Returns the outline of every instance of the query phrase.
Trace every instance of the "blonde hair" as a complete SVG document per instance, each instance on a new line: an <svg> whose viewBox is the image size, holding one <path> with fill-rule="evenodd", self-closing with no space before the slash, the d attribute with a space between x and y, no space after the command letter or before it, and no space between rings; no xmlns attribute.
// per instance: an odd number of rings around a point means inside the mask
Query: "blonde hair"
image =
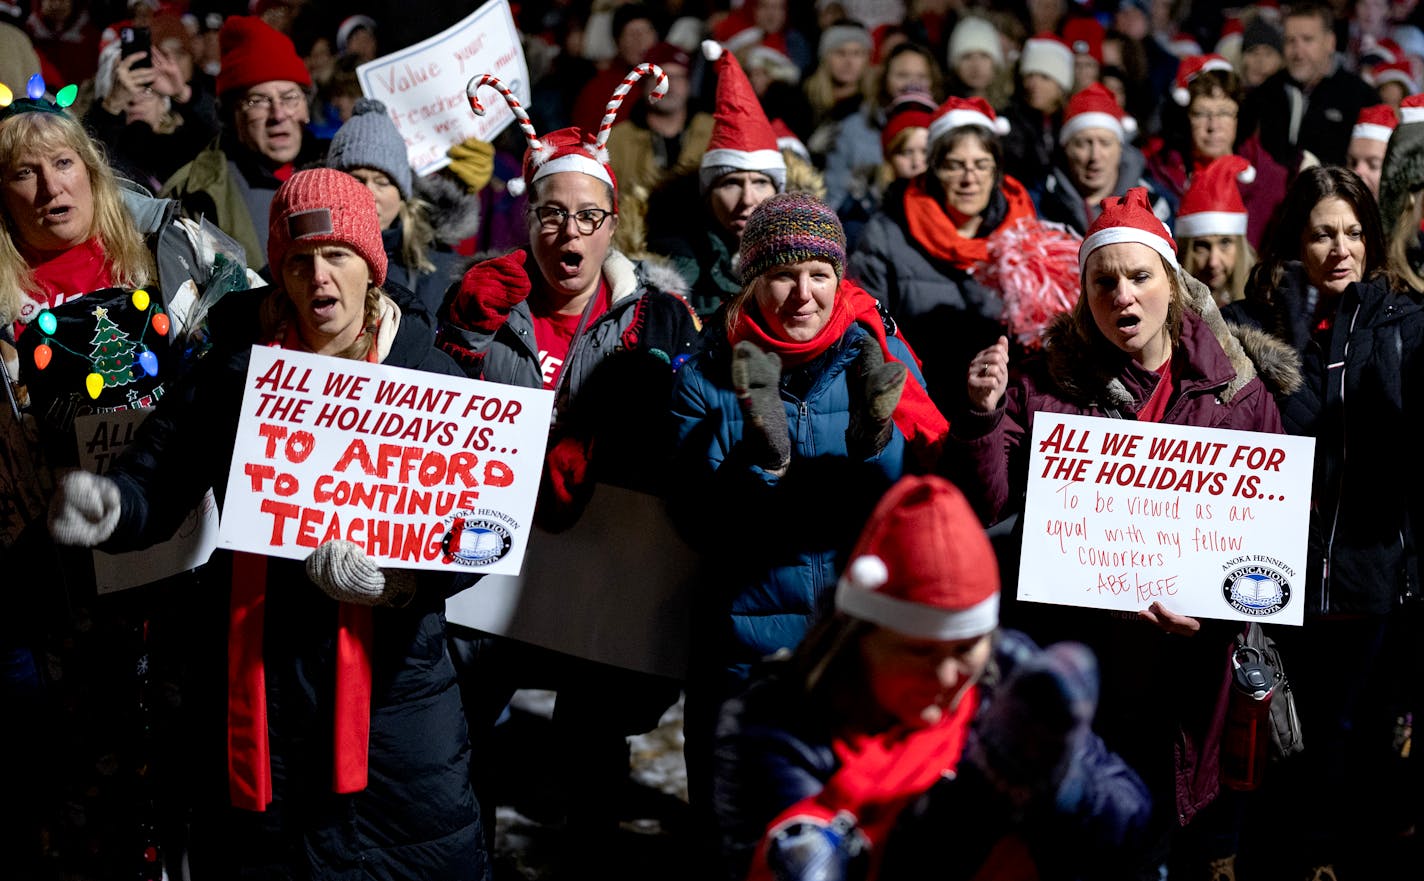
<svg viewBox="0 0 1424 881"><path fill-rule="evenodd" d="M429 218L430 204L422 199L413 196L400 202L398 217L402 233L401 261L411 272L412 276L433 273L436 268L429 258L428 253L436 238L435 230Z"/></svg>
<svg viewBox="0 0 1424 881"><path fill-rule="evenodd" d="M896 173L889 158L901 149L912 134L919 129L915 126L908 126L895 134L882 151L882 161L876 172L875 182L879 190L883 192L896 178Z"/></svg>
<svg viewBox="0 0 1424 881"><path fill-rule="evenodd" d="M1386 253L1386 268L1393 288L1406 287L1415 291L1424 291L1424 279L1409 258L1409 252L1417 243L1421 220L1424 216L1424 200L1420 196L1420 190L1413 190L1408 195L1407 203L1390 232Z"/></svg>
<svg viewBox="0 0 1424 881"><path fill-rule="evenodd" d="M1231 237L1236 240L1236 257L1227 279L1228 296L1225 300L1214 291L1213 296L1219 306L1244 299L1246 289L1250 274L1256 263L1256 255L1245 235L1238 234ZM1179 254L1184 257L1183 264L1190 263L1196 238L1209 239L1217 236L1205 235L1198 237L1182 237L1177 240Z"/></svg>
<svg viewBox="0 0 1424 881"><path fill-rule="evenodd" d="M79 123L67 115L37 111L17 114L0 123L0 173L8 175L22 156L31 154L52 155L64 149L73 150L87 171L93 202L93 218L88 237L97 239L103 249L112 283L124 287L138 287L152 283L157 276L154 260L126 209L115 177L104 158L101 147L88 137ZM0 212L4 219L0 236L0 320L9 323L16 319L27 293L38 293L32 271L20 250L19 234L8 212Z"/></svg>
<svg viewBox="0 0 1424 881"><path fill-rule="evenodd" d="M835 86L831 79L828 66L823 59L812 74L804 82L803 90L811 107L813 119L820 121L837 102L834 96ZM867 99L872 95L876 77L876 68L867 59L856 87L856 91L863 99Z"/></svg>

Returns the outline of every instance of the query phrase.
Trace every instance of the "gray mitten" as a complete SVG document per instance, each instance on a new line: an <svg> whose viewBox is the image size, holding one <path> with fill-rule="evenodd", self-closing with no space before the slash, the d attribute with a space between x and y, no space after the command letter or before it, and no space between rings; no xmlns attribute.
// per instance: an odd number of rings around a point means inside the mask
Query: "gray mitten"
<svg viewBox="0 0 1424 881"><path fill-rule="evenodd" d="M58 544L90 547L100 544L111 536L117 526L121 511L121 499L117 484L109 478L83 471L74 471L65 475L51 503L49 515L49 528L52 536Z"/></svg>
<svg viewBox="0 0 1424 881"><path fill-rule="evenodd" d="M414 592L414 575L403 570L382 570L354 543L343 540L332 540L321 544L307 557L306 566L308 577L328 596L337 601L369 606L403 605Z"/></svg>
<svg viewBox="0 0 1424 881"><path fill-rule="evenodd" d="M752 462L771 472L782 473L788 465L791 455L790 435L779 387L781 372L780 358L774 353L766 353L748 340L735 345L731 366L731 381L750 428L745 439Z"/></svg>
<svg viewBox="0 0 1424 881"><path fill-rule="evenodd" d="M860 460L873 458L883 451L892 436L894 425L892 417L908 378L908 368L899 361L886 362L880 344L874 338L864 338L858 344L859 351L848 379L850 402L850 419L846 434L849 458Z"/></svg>

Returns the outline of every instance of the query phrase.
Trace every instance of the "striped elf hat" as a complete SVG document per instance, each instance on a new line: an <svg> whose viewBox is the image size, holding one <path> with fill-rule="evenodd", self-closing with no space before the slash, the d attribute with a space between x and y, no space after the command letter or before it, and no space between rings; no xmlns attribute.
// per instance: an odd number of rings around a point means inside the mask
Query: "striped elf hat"
<svg viewBox="0 0 1424 881"><path fill-rule="evenodd" d="M476 97L480 86L488 86L499 92L514 113L525 135L528 146L523 160L522 178L508 181L509 192L519 196L527 185L553 174L569 171L582 172L613 187L615 214L617 210L617 183L611 166L606 144L622 103L634 84L645 76L654 76L657 82L649 97L652 102L660 100L667 92L667 77L658 65L645 62L632 70L612 93L597 133L586 133L575 127L560 129L541 138L537 134L524 108L505 84L492 74L478 74L468 82L466 92L472 111L482 117L486 110Z"/></svg>

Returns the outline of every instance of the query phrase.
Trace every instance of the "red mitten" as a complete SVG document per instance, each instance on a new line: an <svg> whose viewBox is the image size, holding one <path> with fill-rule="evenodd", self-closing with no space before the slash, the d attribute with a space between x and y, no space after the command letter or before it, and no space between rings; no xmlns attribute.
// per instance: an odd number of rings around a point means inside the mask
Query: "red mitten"
<svg viewBox="0 0 1424 881"><path fill-rule="evenodd" d="M558 501L564 505L570 505L579 497L587 481L592 444L574 436L566 436L556 443L548 453L547 463L550 485Z"/></svg>
<svg viewBox="0 0 1424 881"><path fill-rule="evenodd" d="M522 248L504 256L476 264L465 273L459 289L450 306L450 321L464 330L492 333L504 324L514 306L526 299L531 292L531 283L524 266L527 255Z"/></svg>

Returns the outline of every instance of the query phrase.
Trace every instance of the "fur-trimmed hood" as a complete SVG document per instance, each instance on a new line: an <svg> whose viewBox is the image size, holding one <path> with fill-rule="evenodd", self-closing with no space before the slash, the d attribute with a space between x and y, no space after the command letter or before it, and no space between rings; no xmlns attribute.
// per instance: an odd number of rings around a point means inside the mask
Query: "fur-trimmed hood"
<svg viewBox="0 0 1424 881"><path fill-rule="evenodd" d="M414 181L413 196L430 204L430 220L439 243L452 247L463 240L473 237L478 231L482 207L478 195L469 193L461 183L441 173L424 176L417 176Z"/></svg>
<svg viewBox="0 0 1424 881"><path fill-rule="evenodd" d="M615 303L646 288L664 292L686 299L689 288L687 281L667 259L645 255L635 261L616 249L611 248L606 255L603 265L603 275L610 288L610 301Z"/></svg>
<svg viewBox="0 0 1424 881"><path fill-rule="evenodd" d="M1300 356L1295 350L1267 333L1226 323L1221 315L1208 288L1185 272L1178 272L1187 292L1185 308L1203 322L1221 346L1235 374L1216 395L1223 404L1228 403L1257 376L1274 396L1292 395L1301 385ZM1136 406L1136 401L1127 389L1111 363L1105 362L1089 337L1078 329L1073 313L1060 314L1046 329L1044 336L1047 372L1058 394L1080 406L1113 409Z"/></svg>

